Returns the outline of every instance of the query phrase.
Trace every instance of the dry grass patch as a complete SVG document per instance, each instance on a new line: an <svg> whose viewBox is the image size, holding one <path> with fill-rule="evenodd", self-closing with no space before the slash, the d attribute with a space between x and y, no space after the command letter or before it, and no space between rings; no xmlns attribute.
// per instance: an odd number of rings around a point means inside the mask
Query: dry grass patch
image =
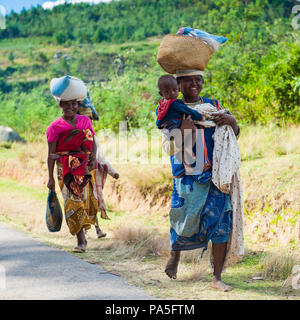
<svg viewBox="0 0 300 320"><path fill-rule="evenodd" d="M263 158L272 158L277 157L282 155L299 154L300 152L300 142L299 138L300 132L300 126L292 126L280 128L281 127L269 126L264 127L260 126L247 126L249 127L242 128L240 137L238 141L241 153L242 160L251 160Z"/></svg>
<svg viewBox="0 0 300 320"><path fill-rule="evenodd" d="M140 225L127 226L119 225L114 228L113 233L113 239L120 243L124 245L125 244L127 250L126 257L144 257L150 255L163 256L167 256L169 253L169 242L168 237L161 237L158 229L150 229Z"/></svg>
<svg viewBox="0 0 300 320"><path fill-rule="evenodd" d="M275 279L286 280L291 275L293 267L296 265L300 265L300 257L299 253L291 252L269 252L265 257L261 259L262 276L264 279L268 279L275 280Z"/></svg>
<svg viewBox="0 0 300 320"><path fill-rule="evenodd" d="M47 146L42 143L35 143L19 144L15 143L11 145L11 149L10 152L15 152L16 156L8 161L0 161L0 177L7 178L16 180L21 181L26 183L30 182L30 185L41 186L45 186L48 180L47 161Z"/></svg>

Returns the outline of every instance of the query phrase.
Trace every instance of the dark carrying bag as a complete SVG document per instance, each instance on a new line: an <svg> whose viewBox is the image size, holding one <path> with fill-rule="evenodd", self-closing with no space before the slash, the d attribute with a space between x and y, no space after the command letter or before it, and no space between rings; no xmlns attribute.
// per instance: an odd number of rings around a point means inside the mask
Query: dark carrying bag
<svg viewBox="0 0 300 320"><path fill-rule="evenodd" d="M56 232L60 231L62 223L63 216L61 207L56 194L52 189L49 192L47 201L46 214L46 223L47 227L50 232Z"/></svg>

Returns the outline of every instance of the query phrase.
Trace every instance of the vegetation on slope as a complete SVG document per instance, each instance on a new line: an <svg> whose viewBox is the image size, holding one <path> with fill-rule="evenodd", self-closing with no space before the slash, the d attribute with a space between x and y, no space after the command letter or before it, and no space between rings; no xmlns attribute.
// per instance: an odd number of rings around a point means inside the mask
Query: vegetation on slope
<svg viewBox="0 0 300 320"><path fill-rule="evenodd" d="M293 1L269 1L265 0L241 1L218 0L212 1L163 0L155 1L141 1L122 0L114 2L92 6L85 4L56 6L52 11L37 7L19 14L11 13L7 19L7 29L0 32L0 95L3 105L0 111L0 124L11 126L28 139L34 138L44 133L48 124L60 114L55 102L49 92L50 78L70 74L81 78L87 82L94 103L102 118L96 125L96 129L110 128L116 131L120 120L127 120L130 128L143 128L149 130L154 128L155 106L159 98L156 86L157 78L164 73L157 64L155 60L161 37L168 32L175 33L179 27L188 25L228 37L229 41L211 58L206 70L203 95L219 99L223 105L231 110L240 123L278 124L299 123L300 117L300 60L299 35L291 26ZM95 35L106 34L104 30L108 30L104 40Z"/></svg>

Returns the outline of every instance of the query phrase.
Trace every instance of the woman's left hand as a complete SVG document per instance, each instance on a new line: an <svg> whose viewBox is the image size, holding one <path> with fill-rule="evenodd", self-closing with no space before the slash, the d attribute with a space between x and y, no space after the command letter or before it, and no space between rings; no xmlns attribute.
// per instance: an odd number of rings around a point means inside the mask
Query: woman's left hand
<svg viewBox="0 0 300 320"><path fill-rule="evenodd" d="M228 125L232 126L237 123L236 122L235 118L230 114L222 113L217 115L214 118L214 122L219 126Z"/></svg>
<svg viewBox="0 0 300 320"><path fill-rule="evenodd" d="M238 128L237 122L234 116L230 114L226 113L220 113L214 117L214 121L218 126L229 125L231 126L236 136L239 132L239 126Z"/></svg>

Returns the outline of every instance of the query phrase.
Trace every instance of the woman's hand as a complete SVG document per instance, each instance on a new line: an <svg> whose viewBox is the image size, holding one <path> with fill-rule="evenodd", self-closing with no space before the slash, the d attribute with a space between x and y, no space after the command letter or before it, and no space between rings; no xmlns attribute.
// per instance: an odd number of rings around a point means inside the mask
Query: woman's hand
<svg viewBox="0 0 300 320"><path fill-rule="evenodd" d="M55 190L55 182L54 178L49 178L47 185L48 188L53 190L54 192Z"/></svg>
<svg viewBox="0 0 300 320"><path fill-rule="evenodd" d="M239 131L239 126L238 128L237 122L234 116L230 114L222 113L220 114L219 114L214 117L214 121L218 126L229 125L231 126L235 134L236 135L237 135Z"/></svg>
<svg viewBox="0 0 300 320"><path fill-rule="evenodd" d="M196 130L196 128L193 121L190 114L189 116L188 114L187 118L185 114L184 113L183 118L180 129L183 135L185 129L189 129Z"/></svg>
<svg viewBox="0 0 300 320"><path fill-rule="evenodd" d="M232 115L224 113L220 113L214 117L214 122L219 126L228 125L232 126L232 124L236 123L236 121L234 117Z"/></svg>
<svg viewBox="0 0 300 320"><path fill-rule="evenodd" d="M184 113L182 123L180 128L182 135L183 139L181 140L186 141L187 138L188 140L189 134L185 133L184 130L187 129L192 130L192 145L193 147L196 141L196 129L197 129L195 125L194 126L194 121L192 120L191 115L186 116Z"/></svg>
<svg viewBox="0 0 300 320"><path fill-rule="evenodd" d="M118 178L119 180L119 173L115 173L113 176L113 178L117 180Z"/></svg>

